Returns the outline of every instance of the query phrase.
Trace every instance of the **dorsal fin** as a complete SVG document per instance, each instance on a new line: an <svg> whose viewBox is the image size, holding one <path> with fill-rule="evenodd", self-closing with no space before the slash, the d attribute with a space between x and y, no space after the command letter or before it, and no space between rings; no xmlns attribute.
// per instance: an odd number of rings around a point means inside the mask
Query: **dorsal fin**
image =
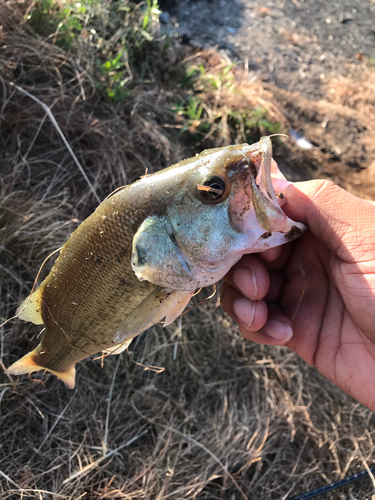
<svg viewBox="0 0 375 500"><path fill-rule="evenodd" d="M19 318L25 321L28 321L38 325L43 324L43 320L41 314L41 302L42 294L44 287L42 283L33 293L24 300L18 308L16 313Z"/></svg>

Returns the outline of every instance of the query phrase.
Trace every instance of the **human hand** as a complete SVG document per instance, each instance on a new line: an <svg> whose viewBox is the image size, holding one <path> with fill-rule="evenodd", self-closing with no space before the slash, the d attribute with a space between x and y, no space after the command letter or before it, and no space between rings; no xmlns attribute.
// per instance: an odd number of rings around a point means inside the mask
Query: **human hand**
<svg viewBox="0 0 375 500"><path fill-rule="evenodd" d="M292 184L284 192L286 199L283 209L291 219L306 223L310 229L302 237L288 244L258 255L252 254L244 256L227 274L221 293L222 304L227 313L237 322L244 337L255 342L270 345L286 345L338 386L375 412L375 206L372 202L358 198L328 181L316 180Z"/></svg>

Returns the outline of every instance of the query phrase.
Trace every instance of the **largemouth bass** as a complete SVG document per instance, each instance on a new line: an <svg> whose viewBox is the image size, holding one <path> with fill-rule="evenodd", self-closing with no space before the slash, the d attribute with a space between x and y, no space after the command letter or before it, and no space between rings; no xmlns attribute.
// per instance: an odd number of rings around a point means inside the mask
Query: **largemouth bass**
<svg viewBox="0 0 375 500"><path fill-rule="evenodd" d="M73 389L75 382L75 363L100 351L118 353L125 349L133 338L154 324L164 319L164 325L170 324L182 313L196 289L216 283L246 253L259 252L282 244L300 236L305 229L303 224L290 220L281 209L276 195L288 184L273 161L271 140L264 136L258 144L231 146L209 150L154 174L149 175L117 191L103 202L72 234L63 247L50 273L38 288L20 306L18 312L20 319L45 326L41 342L36 348L8 368L7 373L19 375L44 369L53 373Z"/></svg>

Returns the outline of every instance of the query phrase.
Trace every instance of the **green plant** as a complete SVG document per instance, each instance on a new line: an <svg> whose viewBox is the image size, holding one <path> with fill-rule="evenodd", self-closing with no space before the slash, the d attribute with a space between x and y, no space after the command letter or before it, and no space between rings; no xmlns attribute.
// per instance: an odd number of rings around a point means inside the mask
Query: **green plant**
<svg viewBox="0 0 375 500"><path fill-rule="evenodd" d="M96 62L98 66L105 78L105 92L114 105L119 102L132 92L132 89L128 89L124 90L124 88L130 79L126 70L126 66L122 58L126 48L123 48L116 57L108 59L104 62L101 62L98 58Z"/></svg>
<svg viewBox="0 0 375 500"><path fill-rule="evenodd" d="M143 30L147 31L147 30L151 24L158 20L159 17L161 13L161 10L159 9L158 0L146 0L146 10L143 18L143 22L142 24Z"/></svg>
<svg viewBox="0 0 375 500"><path fill-rule="evenodd" d="M199 96L193 95L189 95L187 102L175 104L172 108L173 110L182 121L182 125L180 133L189 136L193 138L194 142L200 142L205 135L209 132L211 126L204 113L204 105L203 101Z"/></svg>
<svg viewBox="0 0 375 500"><path fill-rule="evenodd" d="M223 67L220 71L212 72L208 72L202 63L198 65L191 65L186 67L184 77L181 82L183 87L188 88L193 88L197 91L211 92L220 90L222 88L228 88L232 86L234 81L234 76L230 70L234 67L236 63L231 63Z"/></svg>
<svg viewBox="0 0 375 500"><path fill-rule="evenodd" d="M182 123L181 128L181 134L194 141L200 143L210 138L214 139L214 143L255 142L259 140L260 136L280 132L281 124L271 120L268 110L260 105L250 109L244 109L243 96L236 88L237 84L233 71L234 63L224 64L215 71L207 70L203 63L187 66L182 82L182 87L189 92L186 100L175 105L173 109Z"/></svg>
<svg viewBox="0 0 375 500"><path fill-rule="evenodd" d="M145 72L142 66L144 62L144 54L150 44L159 45L161 52L168 50L168 41L164 38L154 38L158 28L160 11L157 0L146 0L141 3L134 3L128 0L119 0L111 2L103 2L99 0L81 0L80 2L64 0L36 0L27 15L28 22L37 33L47 39L51 43L58 45L66 50L80 50L90 62L94 62L99 70L97 74L97 86L110 100L113 104L117 104L133 91L130 87L134 74L142 74L142 79L146 82Z"/></svg>
<svg viewBox="0 0 375 500"><path fill-rule="evenodd" d="M60 46L65 49L69 49L72 45L74 37L81 33L83 29L88 23L91 17L95 16L97 12L103 10L100 0L84 0L81 2L58 2L55 0L36 0L27 15L27 19L32 25L35 31L41 35L50 38L55 44Z"/></svg>
<svg viewBox="0 0 375 500"><path fill-rule="evenodd" d="M259 106L251 110L235 111L228 112L228 120L231 126L240 131L241 135L245 141L252 143L258 141L261 136L265 135L281 133L282 132L280 123L271 121L268 116L268 110L264 107Z"/></svg>

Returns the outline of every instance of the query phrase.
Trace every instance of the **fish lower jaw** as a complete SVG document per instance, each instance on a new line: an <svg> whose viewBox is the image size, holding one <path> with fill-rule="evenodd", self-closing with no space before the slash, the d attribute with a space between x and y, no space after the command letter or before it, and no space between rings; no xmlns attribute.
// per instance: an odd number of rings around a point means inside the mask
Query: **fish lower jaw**
<svg viewBox="0 0 375 500"><path fill-rule="evenodd" d="M303 223L295 222L289 219L288 220L283 231L268 231L265 229L259 227L246 237L243 239L242 246L239 246L239 253L242 255L250 253L256 253L265 251L292 241L302 235L308 228Z"/></svg>

